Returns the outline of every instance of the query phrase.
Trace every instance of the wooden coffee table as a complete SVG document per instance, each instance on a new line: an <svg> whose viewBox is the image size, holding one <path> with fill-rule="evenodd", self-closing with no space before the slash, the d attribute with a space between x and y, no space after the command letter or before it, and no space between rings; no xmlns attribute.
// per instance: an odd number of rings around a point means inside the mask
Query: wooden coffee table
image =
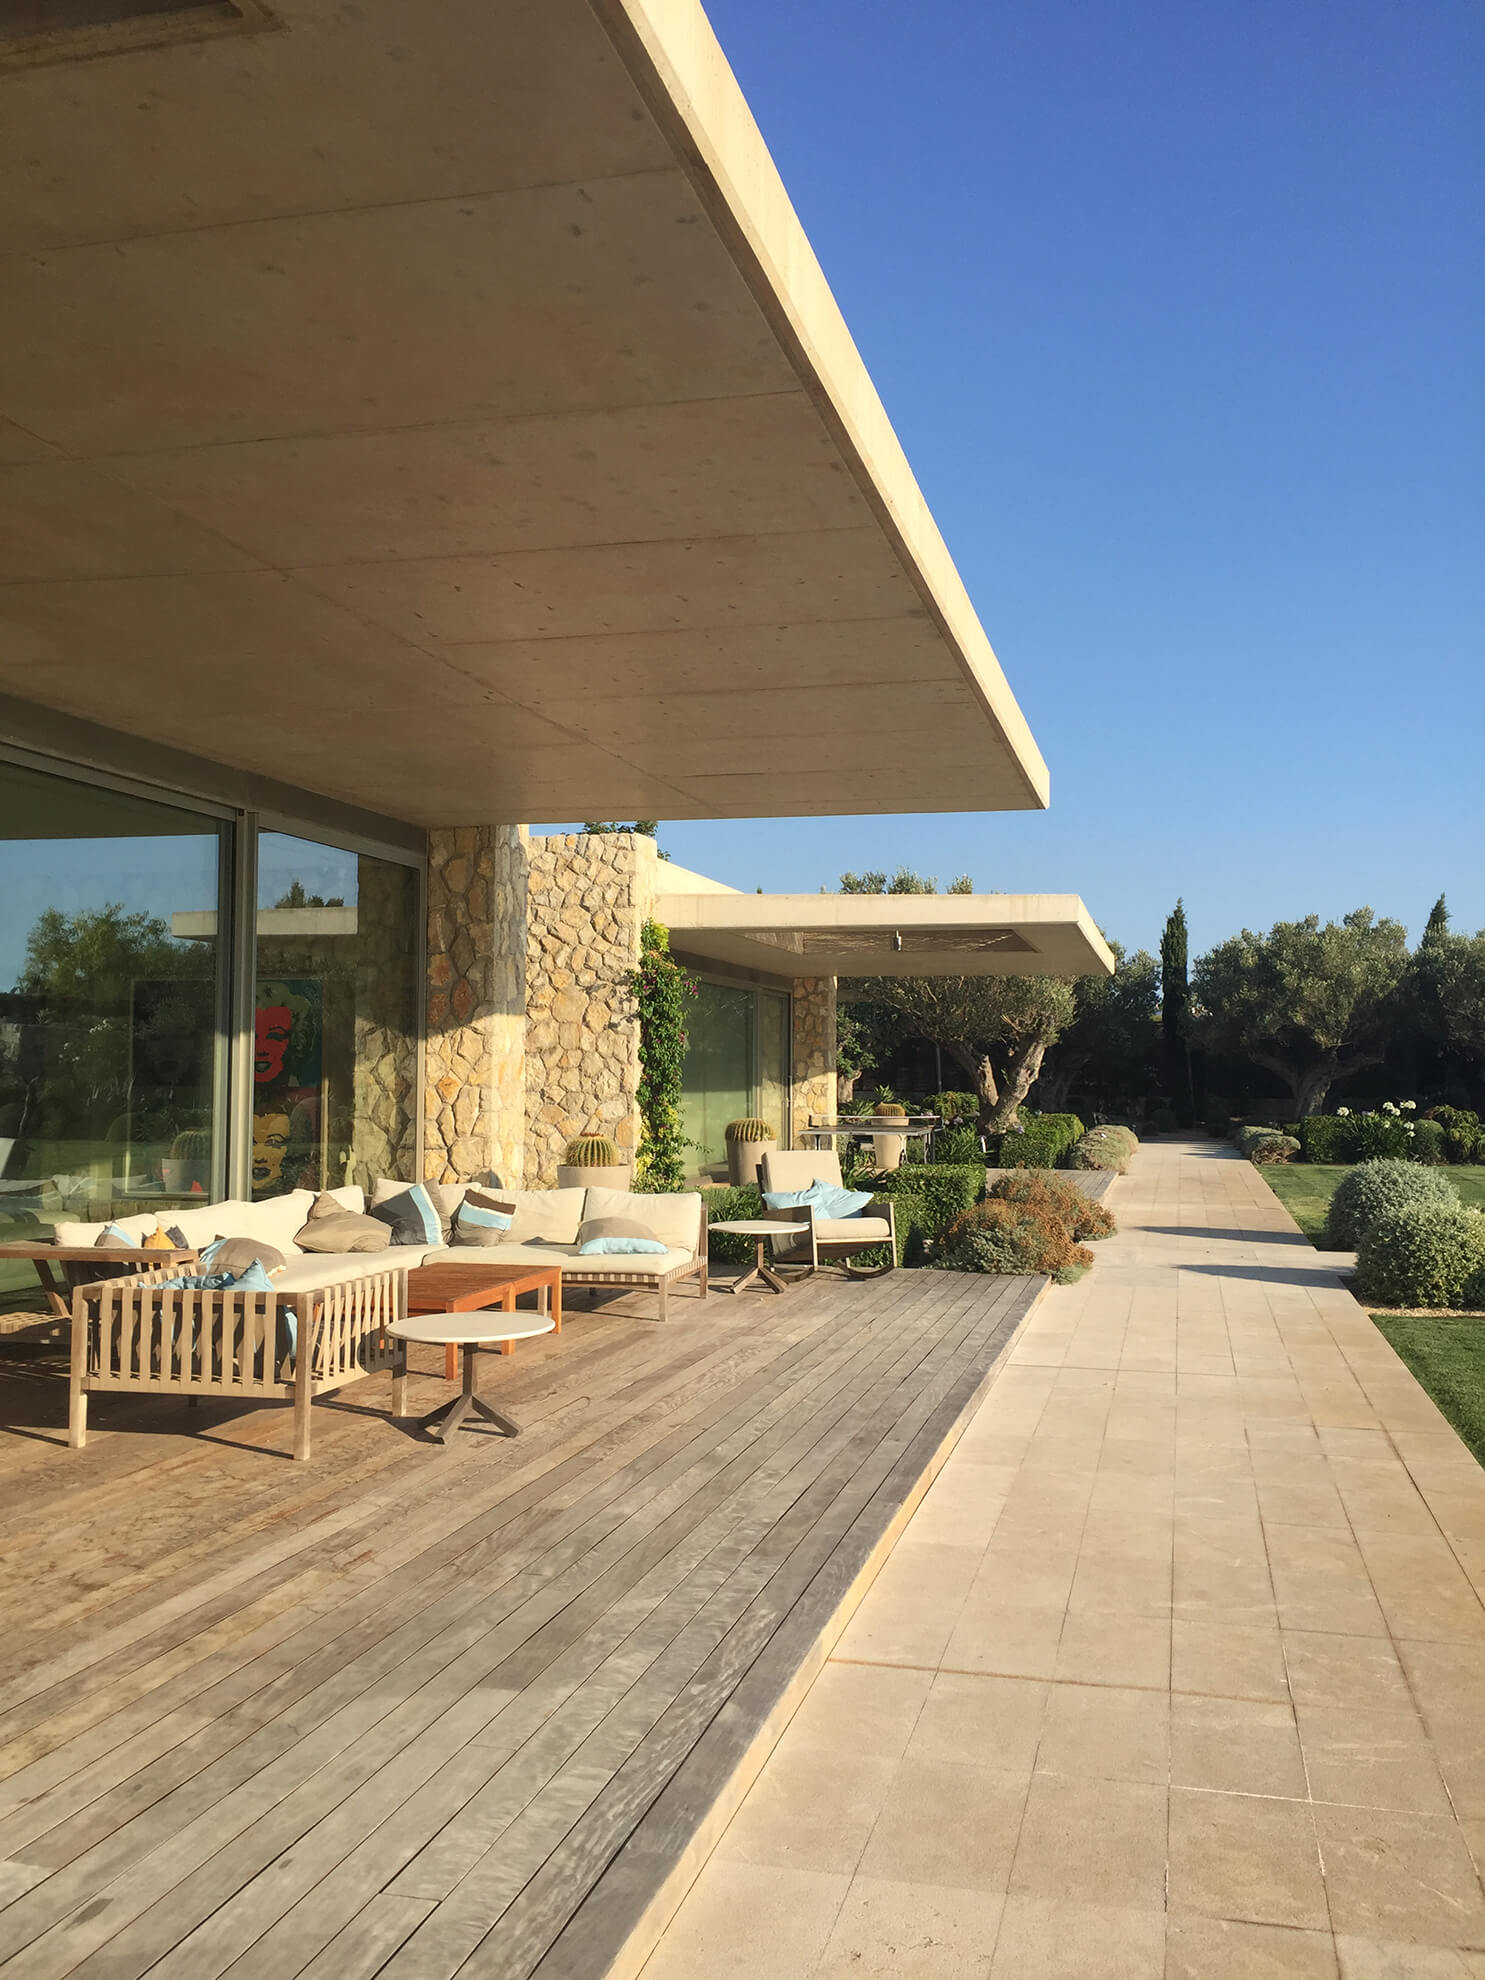
<svg viewBox="0 0 1485 1980"><path fill-rule="evenodd" d="M407 1311L409 1316L470 1311L492 1308L514 1313L517 1295L534 1291L542 1295L542 1311L548 1313L558 1334L562 1327L561 1271L559 1267L483 1264L471 1262L440 1262L413 1268L407 1278ZM457 1370L457 1345L450 1341L445 1350L445 1378L453 1380ZM493 1329L484 1338L501 1342L502 1353L513 1353L513 1339Z"/></svg>

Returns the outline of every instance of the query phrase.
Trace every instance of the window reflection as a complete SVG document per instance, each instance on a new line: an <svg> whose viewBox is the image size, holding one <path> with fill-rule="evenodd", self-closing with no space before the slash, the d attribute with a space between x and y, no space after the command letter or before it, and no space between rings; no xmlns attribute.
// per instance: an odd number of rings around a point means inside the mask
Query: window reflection
<svg viewBox="0 0 1485 1980"><path fill-rule="evenodd" d="M0 1232L7 1238L45 1237L58 1221L90 1221L204 1198L212 1189L218 1080L219 951L216 910L223 826L195 812L0 761ZM0 1260L0 1291L35 1283L28 1267Z"/></svg>

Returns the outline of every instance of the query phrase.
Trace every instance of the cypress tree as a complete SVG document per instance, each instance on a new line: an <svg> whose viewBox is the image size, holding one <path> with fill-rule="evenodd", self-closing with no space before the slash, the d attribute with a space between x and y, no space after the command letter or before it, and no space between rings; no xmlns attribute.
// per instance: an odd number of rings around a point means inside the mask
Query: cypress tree
<svg viewBox="0 0 1485 1980"><path fill-rule="evenodd" d="M1161 981L1161 1015L1165 1085L1184 1127L1194 1124L1195 1108L1187 1034L1187 1013L1189 1001L1188 952L1188 931L1182 898L1177 901L1165 924L1160 941Z"/></svg>

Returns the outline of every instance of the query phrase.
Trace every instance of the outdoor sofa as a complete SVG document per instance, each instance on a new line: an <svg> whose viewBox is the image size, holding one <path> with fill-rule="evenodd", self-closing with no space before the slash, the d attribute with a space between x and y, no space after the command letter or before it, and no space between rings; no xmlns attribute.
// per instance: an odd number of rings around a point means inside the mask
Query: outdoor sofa
<svg viewBox="0 0 1485 1980"><path fill-rule="evenodd" d="M701 1299L708 1293L706 1223L701 1194L639 1195L607 1189L517 1191L474 1185L514 1205L510 1237L492 1245L392 1245L375 1252L326 1253L302 1251L294 1239L307 1223L317 1195L305 1189L255 1203L238 1200L119 1218L115 1228L137 1245L163 1223L199 1252L221 1235L271 1245L289 1261L264 1290L171 1287L162 1281L198 1274L191 1258L140 1267L129 1251L125 1273L82 1285L89 1267L73 1263L70 1444L85 1443L87 1394L100 1391L278 1397L295 1403L295 1456L309 1456L311 1400L363 1375L391 1368L397 1383L393 1413L401 1413L405 1352L385 1329L406 1315L407 1271L425 1263L556 1265L564 1286L654 1292L662 1321L672 1286L695 1278ZM578 1228L587 1219L618 1217L641 1222L667 1245L664 1254L579 1257ZM57 1247L96 1247L102 1223L58 1223ZM327 1192L341 1208L361 1213L367 1201L360 1187ZM443 1216L453 1215L465 1188L438 1186L435 1197ZM371 1193L375 1205L408 1189L407 1183L381 1179ZM109 1249L96 1249L100 1269L111 1264Z"/></svg>

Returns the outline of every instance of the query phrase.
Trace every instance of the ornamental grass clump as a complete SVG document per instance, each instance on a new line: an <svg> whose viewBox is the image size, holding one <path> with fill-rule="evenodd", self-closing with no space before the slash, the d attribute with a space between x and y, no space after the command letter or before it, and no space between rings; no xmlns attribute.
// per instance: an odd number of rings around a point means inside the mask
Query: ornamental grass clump
<svg viewBox="0 0 1485 1980"><path fill-rule="evenodd" d="M1369 1226L1384 1214L1424 1204L1460 1207L1460 1197L1447 1175L1404 1159L1368 1160L1349 1171L1338 1184L1328 1212L1327 1240L1331 1249L1357 1249Z"/></svg>
<svg viewBox="0 0 1485 1980"><path fill-rule="evenodd" d="M1466 1288L1475 1289L1476 1275L1485 1273L1485 1214L1445 1202L1418 1202L1382 1213L1362 1233L1358 1251L1356 1285L1363 1298L1385 1305L1405 1307L1457 1307L1463 1302Z"/></svg>
<svg viewBox="0 0 1485 1980"><path fill-rule="evenodd" d="M1073 1146L1066 1159L1068 1168L1088 1170L1105 1170L1121 1175L1127 1172L1129 1162L1138 1146L1138 1140L1131 1129L1115 1125L1102 1125L1089 1130Z"/></svg>
<svg viewBox="0 0 1485 1980"><path fill-rule="evenodd" d="M1116 1233L1117 1225L1111 1213L1065 1177L1049 1171L1023 1170L997 1179L988 1192L992 1200L1021 1204L1053 1215L1066 1227L1074 1240L1080 1242L1094 1241Z"/></svg>
<svg viewBox="0 0 1485 1980"><path fill-rule="evenodd" d="M1075 1242L1066 1225L1053 1213L1023 1202L988 1199L963 1212L950 1224L932 1264L941 1269L1009 1275L1047 1274L1062 1281L1079 1276L1094 1261L1091 1251Z"/></svg>

